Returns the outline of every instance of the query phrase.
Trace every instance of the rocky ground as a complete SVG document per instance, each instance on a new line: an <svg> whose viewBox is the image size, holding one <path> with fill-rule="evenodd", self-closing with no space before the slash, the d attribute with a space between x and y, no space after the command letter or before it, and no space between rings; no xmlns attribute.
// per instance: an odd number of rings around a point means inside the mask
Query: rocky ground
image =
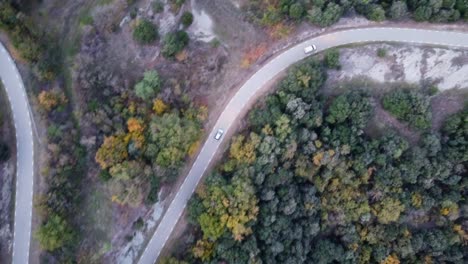
<svg viewBox="0 0 468 264"><path fill-rule="evenodd" d="M438 47L430 47L411 45L395 44L391 45L387 44L374 44L362 46L345 48L340 48L340 62L342 67L340 71L332 71L330 74L329 83L346 81L356 77L364 77L379 82L387 82L392 83L399 82L403 82L423 84L431 84L436 86L442 91L452 89L468 88L468 51ZM377 54L379 50L386 54L379 57Z"/></svg>

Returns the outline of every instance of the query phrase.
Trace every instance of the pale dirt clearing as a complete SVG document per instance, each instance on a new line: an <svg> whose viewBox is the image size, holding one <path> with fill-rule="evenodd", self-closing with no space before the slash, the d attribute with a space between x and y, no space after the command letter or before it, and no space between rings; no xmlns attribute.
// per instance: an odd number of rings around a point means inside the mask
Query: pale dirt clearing
<svg viewBox="0 0 468 264"><path fill-rule="evenodd" d="M365 77L378 82L402 82L428 84L434 84L442 91L454 88L459 89L468 87L468 51L462 50L444 48L397 44L372 44L354 47L346 47L340 49L340 62L342 67L340 71L330 71L328 83L332 83L349 80L356 77ZM379 49L384 50L387 55L379 57L377 54Z"/></svg>

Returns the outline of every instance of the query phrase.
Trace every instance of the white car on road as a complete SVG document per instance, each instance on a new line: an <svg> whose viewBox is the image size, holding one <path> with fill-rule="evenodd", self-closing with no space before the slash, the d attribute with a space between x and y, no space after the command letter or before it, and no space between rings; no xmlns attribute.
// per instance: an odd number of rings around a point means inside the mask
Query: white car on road
<svg viewBox="0 0 468 264"><path fill-rule="evenodd" d="M304 53L307 54L311 53L315 51L317 49L315 45L310 45L304 48Z"/></svg>
<svg viewBox="0 0 468 264"><path fill-rule="evenodd" d="M214 137L215 140L219 140L222 136L224 133L223 129L218 129L218 130Z"/></svg>

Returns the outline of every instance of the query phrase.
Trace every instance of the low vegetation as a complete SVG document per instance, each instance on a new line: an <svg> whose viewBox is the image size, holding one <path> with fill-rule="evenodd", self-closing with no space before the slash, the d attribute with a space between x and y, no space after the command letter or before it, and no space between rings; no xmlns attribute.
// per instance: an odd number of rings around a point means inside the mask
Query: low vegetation
<svg viewBox="0 0 468 264"><path fill-rule="evenodd" d="M169 33L165 36L163 46L161 52L164 57L169 58L174 57L177 53L181 51L187 46L189 42L189 38L188 34L184 31L179 30L181 31L171 32Z"/></svg>
<svg viewBox="0 0 468 264"><path fill-rule="evenodd" d="M60 57L54 44L51 40L45 33L38 30L28 16L24 15L21 11L8 1L2 1L0 4L0 29L7 32L14 47L22 58L33 65L39 78L45 80L51 80L55 77L59 70Z"/></svg>
<svg viewBox="0 0 468 264"><path fill-rule="evenodd" d="M468 116L468 108L447 119L443 130L425 133L417 146L410 147L409 143L395 132L385 130L381 137L373 138L364 133L374 109L371 96L364 91L353 90L329 99L321 97L319 91L326 79L325 62L309 60L292 69L284 80L280 82L278 90L249 113L249 127L233 138L227 155L218 167L197 190L188 207L190 223L196 227L196 240L185 253L180 253L178 257L189 263L391 263L447 262L460 263L467 257L468 227L461 208L466 207L466 165L468 161L466 120ZM179 263L173 257L168 263ZM392 92L389 96L394 97L397 92Z"/></svg>
<svg viewBox="0 0 468 264"><path fill-rule="evenodd" d="M193 14L190 12L184 12L181 17L181 22L184 27L189 27L193 22Z"/></svg>
<svg viewBox="0 0 468 264"><path fill-rule="evenodd" d="M383 98L383 107L393 115L400 120L406 122L411 126L418 129L423 130L429 128L431 123L431 119L430 104L429 97L420 92L412 90L403 90L395 90L386 94Z"/></svg>
<svg viewBox="0 0 468 264"><path fill-rule="evenodd" d="M133 33L133 36L136 41L142 44L150 44L154 42L157 39L158 35L157 27L150 21L145 19L141 19L143 20L138 21Z"/></svg>
<svg viewBox="0 0 468 264"><path fill-rule="evenodd" d="M468 5L465 0L434 1L430 2L425 0L403 1L390 1L392 2L374 0L372 1L328 1L314 0L310 1L296 0L275 0L271 1L261 0L251 0L247 5L246 9L249 16L253 21L265 26L273 26L281 23L285 21L301 21L306 20L321 27L330 26L336 22L349 11L353 9L371 20L380 21L387 19L398 20L406 17L410 17L417 21L444 22L450 22L468 19Z"/></svg>

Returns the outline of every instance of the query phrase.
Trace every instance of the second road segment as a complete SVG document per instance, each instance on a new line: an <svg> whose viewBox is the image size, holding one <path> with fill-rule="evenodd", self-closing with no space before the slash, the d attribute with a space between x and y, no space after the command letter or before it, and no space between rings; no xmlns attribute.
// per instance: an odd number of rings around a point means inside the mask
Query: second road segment
<svg viewBox="0 0 468 264"><path fill-rule="evenodd" d="M25 90L23 82L14 61L1 43L0 46L0 76L11 106L16 135L16 150L17 154L16 177L16 182L14 228L13 249L12 264L27 264L29 261L29 254L31 234L31 228L33 192L34 164L34 150L33 133L28 99Z"/></svg>

